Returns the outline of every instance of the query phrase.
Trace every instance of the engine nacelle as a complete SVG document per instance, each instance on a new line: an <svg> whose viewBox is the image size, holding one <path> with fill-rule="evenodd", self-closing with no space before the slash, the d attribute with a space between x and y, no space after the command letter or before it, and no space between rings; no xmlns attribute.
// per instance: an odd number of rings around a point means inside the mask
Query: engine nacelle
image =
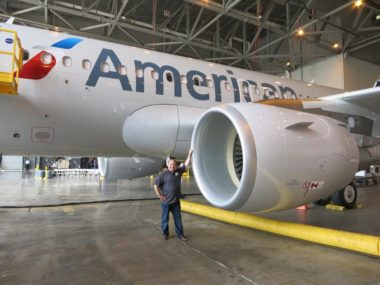
<svg viewBox="0 0 380 285"><path fill-rule="evenodd" d="M159 172L164 162L160 159L143 157L115 157L109 158L103 157L99 157L98 160L99 171L101 176L105 177L110 180L123 179L130 179L142 177L150 175Z"/></svg>
<svg viewBox="0 0 380 285"><path fill-rule="evenodd" d="M358 168L359 157L357 144L345 127L340 125L337 121L324 117L285 109L277 107L257 104L238 103L218 106L210 109L202 115L194 130L192 139L193 157L193 172L199 188L204 196L211 204L224 209L257 212L273 211L291 208L324 198L341 189L351 181Z"/></svg>

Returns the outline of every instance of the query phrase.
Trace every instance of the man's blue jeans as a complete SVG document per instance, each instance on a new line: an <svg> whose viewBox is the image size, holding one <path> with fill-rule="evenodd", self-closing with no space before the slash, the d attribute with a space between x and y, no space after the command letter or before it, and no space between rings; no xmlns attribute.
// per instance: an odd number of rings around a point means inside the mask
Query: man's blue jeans
<svg viewBox="0 0 380 285"><path fill-rule="evenodd" d="M161 227L164 235L169 235L169 214L171 211L174 219L175 229L177 237L180 237L184 235L183 233L183 229L181 215L181 208L180 203L178 200L177 202L170 204L161 203L162 213Z"/></svg>

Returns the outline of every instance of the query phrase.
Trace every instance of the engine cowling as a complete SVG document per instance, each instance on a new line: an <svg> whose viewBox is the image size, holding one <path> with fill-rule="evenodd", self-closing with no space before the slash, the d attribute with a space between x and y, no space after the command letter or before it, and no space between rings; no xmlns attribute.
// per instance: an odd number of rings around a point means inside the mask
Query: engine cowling
<svg viewBox="0 0 380 285"><path fill-rule="evenodd" d="M109 158L105 157L98 157L98 163L100 175L106 178L111 180L122 179L130 179L142 177L157 173L161 168L164 162L160 159L143 157L113 157Z"/></svg>
<svg viewBox="0 0 380 285"><path fill-rule="evenodd" d="M291 208L324 198L341 189L351 181L358 168L359 157L357 144L345 127L340 125L337 121L325 117L294 111L272 106L267 106L256 104L237 103L218 106L210 109L203 114L195 127L192 138L193 158L193 172L199 188L203 195L212 204L223 209L256 212L274 211Z"/></svg>

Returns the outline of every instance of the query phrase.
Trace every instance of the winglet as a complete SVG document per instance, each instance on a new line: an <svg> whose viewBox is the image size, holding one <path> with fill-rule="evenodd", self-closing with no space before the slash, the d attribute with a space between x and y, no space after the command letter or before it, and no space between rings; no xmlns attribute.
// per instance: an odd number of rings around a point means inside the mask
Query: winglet
<svg viewBox="0 0 380 285"><path fill-rule="evenodd" d="M14 17L10 17L6 22L6 24L13 24L15 19Z"/></svg>
<svg viewBox="0 0 380 285"><path fill-rule="evenodd" d="M308 128L309 126L313 124L313 122L298 122L293 124L292 124L286 127L286 129L292 130Z"/></svg>

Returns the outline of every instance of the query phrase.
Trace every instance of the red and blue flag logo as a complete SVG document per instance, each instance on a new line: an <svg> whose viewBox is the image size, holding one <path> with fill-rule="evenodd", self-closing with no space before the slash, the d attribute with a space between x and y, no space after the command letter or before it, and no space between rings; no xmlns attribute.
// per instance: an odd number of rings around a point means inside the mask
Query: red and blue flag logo
<svg viewBox="0 0 380 285"><path fill-rule="evenodd" d="M27 62L23 66L23 68L20 73L19 78L23 78L36 80L44 78L52 69L56 64L56 59L53 54L46 51L41 51ZM82 41L82 39L71 37L59 41L51 45L53 47L65 49L70 49L72 48ZM47 57L50 60L46 60Z"/></svg>

